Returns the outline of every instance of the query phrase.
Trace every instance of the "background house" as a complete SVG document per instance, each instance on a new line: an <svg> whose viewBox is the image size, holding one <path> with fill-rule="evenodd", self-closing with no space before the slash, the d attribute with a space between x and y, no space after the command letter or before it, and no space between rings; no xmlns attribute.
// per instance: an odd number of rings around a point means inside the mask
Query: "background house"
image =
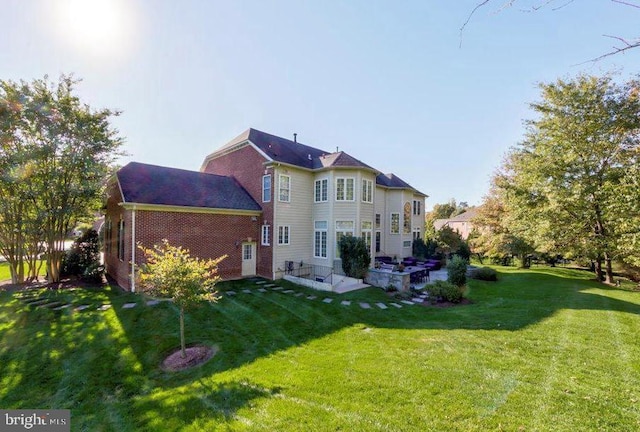
<svg viewBox="0 0 640 432"><path fill-rule="evenodd" d="M458 232L463 240L467 240L474 227L473 226L472 219L476 216L477 208L471 208L466 211L452 218L444 219L436 219L434 222L434 227L437 232L444 227L447 226Z"/></svg>
<svg viewBox="0 0 640 432"><path fill-rule="evenodd" d="M120 170L112 183L107 208L107 219L116 228L121 220L124 225L122 238L116 235L112 227L106 234L111 244L124 242L124 252L117 258L111 245L107 251L107 271L119 281L132 280L131 267L121 264L132 260L127 244L139 241L148 246L164 238L190 249L195 256L212 257L226 254L230 257L219 266L224 278L257 275L273 279L281 277L293 263L312 265L318 273L341 272L341 263L337 246L339 239L346 235L362 236L369 246L372 256L389 256L399 258L411 255L413 239L422 236L424 221L424 201L427 196L392 174L384 174L343 151L329 152L289 140L253 129L249 129L204 159L200 173L132 163ZM243 256L249 256L252 264L245 263ZM133 255L133 261L138 262L140 257ZM141 221L154 226L141 226ZM171 190L168 199L164 192Z"/></svg>

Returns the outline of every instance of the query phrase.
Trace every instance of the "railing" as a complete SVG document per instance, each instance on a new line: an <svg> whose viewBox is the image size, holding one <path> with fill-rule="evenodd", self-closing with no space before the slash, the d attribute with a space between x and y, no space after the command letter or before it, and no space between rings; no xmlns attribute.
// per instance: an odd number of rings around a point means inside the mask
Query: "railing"
<svg viewBox="0 0 640 432"><path fill-rule="evenodd" d="M318 282L324 282L331 283L333 272L333 267L322 266L291 261L285 261L284 274L311 280Z"/></svg>

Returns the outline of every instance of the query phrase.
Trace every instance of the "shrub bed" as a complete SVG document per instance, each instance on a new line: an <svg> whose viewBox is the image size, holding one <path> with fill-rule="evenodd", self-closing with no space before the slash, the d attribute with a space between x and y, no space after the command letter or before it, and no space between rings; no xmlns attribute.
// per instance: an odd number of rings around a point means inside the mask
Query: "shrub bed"
<svg viewBox="0 0 640 432"><path fill-rule="evenodd" d="M483 267L481 268L473 269L470 273L469 277L472 279L487 281L497 281L497 274L496 270L488 267Z"/></svg>

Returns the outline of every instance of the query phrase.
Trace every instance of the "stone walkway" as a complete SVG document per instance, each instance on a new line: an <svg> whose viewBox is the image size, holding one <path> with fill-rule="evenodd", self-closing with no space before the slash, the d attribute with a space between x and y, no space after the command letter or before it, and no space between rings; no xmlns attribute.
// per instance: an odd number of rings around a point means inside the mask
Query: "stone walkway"
<svg viewBox="0 0 640 432"><path fill-rule="evenodd" d="M276 294L292 296L307 301L335 305L339 307L355 307L365 310L378 310L399 309L412 306L423 302L428 298L427 294L417 292L411 300L399 300L391 298L387 301L379 302L371 302L344 300L340 301L335 297L324 296L320 290L316 295L293 289L286 289L274 283L261 279L247 279L248 284L256 285L254 289L244 288L238 292L231 290L221 292L222 297L232 297L242 295L261 295ZM19 293L20 300L28 306L56 311L68 309L74 312L78 312L91 310L106 311L113 307L111 303L95 304L78 304L62 302L50 297L42 296L36 289ZM136 308L141 305L152 307L169 300L160 300L153 299L142 302L126 302L119 307L124 310Z"/></svg>

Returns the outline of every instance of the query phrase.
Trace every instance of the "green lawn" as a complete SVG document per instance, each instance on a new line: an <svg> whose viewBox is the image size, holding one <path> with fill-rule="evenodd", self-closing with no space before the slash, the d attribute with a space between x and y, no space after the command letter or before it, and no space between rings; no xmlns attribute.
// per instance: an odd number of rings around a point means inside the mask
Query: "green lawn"
<svg viewBox="0 0 640 432"><path fill-rule="evenodd" d="M527 271L501 269L499 283L471 281L468 294L474 304L446 309L416 307L360 309L358 302L390 301L380 290L370 289L340 296L314 292L319 298L312 300L278 292L259 293L249 281L220 284L220 289L239 292L214 305L207 305L187 315L187 339L219 346L218 354L205 366L180 373L164 373L157 367L164 355L179 344L177 311L173 305L142 306L142 298L113 289L64 291L45 295L93 305L95 310L54 312L24 305L15 293L0 293L0 408L66 408L72 411L72 430L105 431L173 430L358 431L484 431L488 430L525 431L628 431L640 429L640 292L607 287L588 280L591 274L565 269L539 268ZM94 307L107 302L115 306L103 313ZM141 304L132 309L121 309L121 305L134 300ZM350 307L336 304L343 299L354 300ZM321 303L326 296L336 298L332 304ZM240 292L249 287L254 294Z"/></svg>
<svg viewBox="0 0 640 432"><path fill-rule="evenodd" d="M11 275L9 265L7 262L0 262L0 281L11 279ZM46 271L44 263L40 270L39 275L44 276L46 275ZM25 273L27 270L26 264L25 263Z"/></svg>

